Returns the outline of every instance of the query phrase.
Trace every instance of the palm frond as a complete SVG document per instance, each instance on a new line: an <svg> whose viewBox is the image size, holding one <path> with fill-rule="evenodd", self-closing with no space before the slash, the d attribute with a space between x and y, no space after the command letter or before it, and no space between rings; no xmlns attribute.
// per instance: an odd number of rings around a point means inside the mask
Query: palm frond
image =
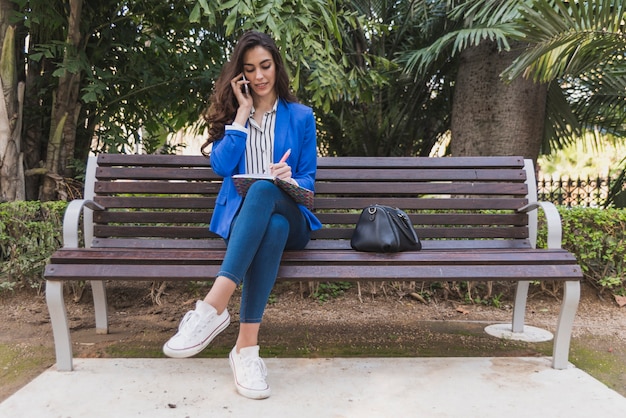
<svg viewBox="0 0 626 418"><path fill-rule="evenodd" d="M575 142L580 137L582 132L578 116L574 113L563 88L557 82L549 83L548 90L548 95L546 105L546 122L544 126L544 140L542 143L541 153L548 154L555 149L561 149Z"/></svg>
<svg viewBox="0 0 626 418"><path fill-rule="evenodd" d="M626 192L626 157L617 165L619 166L618 170L621 170L616 178L613 182L608 194L607 198L604 204L604 207L608 207L616 204L616 202L621 195L623 197Z"/></svg>
<svg viewBox="0 0 626 418"><path fill-rule="evenodd" d="M536 0L532 6L524 5L521 13L526 24L522 30L523 36L519 38L531 43L532 47L519 57L505 73L506 77L511 79L523 75L542 82L553 80L566 75L576 76L595 69L600 69L611 63L626 64L623 58L626 51L626 35L624 31L625 6L623 1L607 0L600 0L585 2L569 2L565 3L561 0Z"/></svg>
<svg viewBox="0 0 626 418"><path fill-rule="evenodd" d="M469 29L462 29L445 34L436 40L430 45L424 48L408 52L399 58L397 61L405 66L405 72L410 73L421 73L426 72L430 65L440 58L441 55L448 54L452 57L469 47L478 45L481 41L486 40L494 41L500 50L510 50L510 45L508 39L511 33L516 30L516 25L505 23L492 27L476 27Z"/></svg>
<svg viewBox="0 0 626 418"><path fill-rule="evenodd" d="M521 9L521 5L532 3L532 1L514 0L507 0L495 2L492 0L472 0L468 1L453 2L449 17L453 20L465 20L470 27L474 25L480 26L491 27L496 26L504 22L514 22L520 18Z"/></svg>

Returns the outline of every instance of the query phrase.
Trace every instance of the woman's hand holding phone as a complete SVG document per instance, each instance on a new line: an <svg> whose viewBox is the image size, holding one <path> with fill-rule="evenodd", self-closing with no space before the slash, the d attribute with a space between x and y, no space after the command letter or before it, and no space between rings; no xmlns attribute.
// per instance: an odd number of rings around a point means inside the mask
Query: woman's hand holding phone
<svg viewBox="0 0 626 418"><path fill-rule="evenodd" d="M242 72L237 75L236 77L231 80L231 86L240 104L243 104L241 99L251 99L249 84L250 83Z"/></svg>
<svg viewBox="0 0 626 418"><path fill-rule="evenodd" d="M245 126L253 105L253 100L248 86L249 82L245 77L243 73L240 73L234 78L230 82L235 96L239 104L239 106L235 120L240 124Z"/></svg>
<svg viewBox="0 0 626 418"><path fill-rule="evenodd" d="M242 92L243 90L244 95L249 95L249 90L248 81L245 76L245 74L243 74L242 76L242 80L244 81Z"/></svg>

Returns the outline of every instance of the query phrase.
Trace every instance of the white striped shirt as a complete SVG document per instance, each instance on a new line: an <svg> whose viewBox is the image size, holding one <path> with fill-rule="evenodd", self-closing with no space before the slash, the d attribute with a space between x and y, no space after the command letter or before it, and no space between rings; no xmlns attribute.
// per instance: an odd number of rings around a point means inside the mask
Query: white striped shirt
<svg viewBox="0 0 626 418"><path fill-rule="evenodd" d="M260 125L253 117L255 112L253 107L249 119L249 128L246 143L246 172L249 174L269 173L269 165L273 163L274 147L274 135L276 120L276 113L278 101L277 100L271 111L265 112Z"/></svg>

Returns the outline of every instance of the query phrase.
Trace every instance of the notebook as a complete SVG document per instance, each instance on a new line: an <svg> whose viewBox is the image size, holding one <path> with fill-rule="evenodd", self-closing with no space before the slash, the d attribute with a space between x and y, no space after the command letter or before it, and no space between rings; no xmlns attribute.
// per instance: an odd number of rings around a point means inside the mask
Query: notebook
<svg viewBox="0 0 626 418"><path fill-rule="evenodd" d="M232 176L233 181L238 192L244 198L250 186L255 182L260 180L271 181L290 195L296 202L305 206L312 211L314 203L314 192L305 188L291 183L268 174L238 174Z"/></svg>

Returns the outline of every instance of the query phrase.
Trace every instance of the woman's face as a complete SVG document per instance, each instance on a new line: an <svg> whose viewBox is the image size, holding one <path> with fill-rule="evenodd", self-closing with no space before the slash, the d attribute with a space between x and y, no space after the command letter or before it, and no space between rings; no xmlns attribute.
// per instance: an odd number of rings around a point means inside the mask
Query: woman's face
<svg viewBox="0 0 626 418"><path fill-rule="evenodd" d="M243 57L243 71L245 76L250 82L249 86L252 90L253 94L260 98L271 98L276 95L275 90L276 70L274 61L270 52L261 46L257 46L246 51Z"/></svg>

